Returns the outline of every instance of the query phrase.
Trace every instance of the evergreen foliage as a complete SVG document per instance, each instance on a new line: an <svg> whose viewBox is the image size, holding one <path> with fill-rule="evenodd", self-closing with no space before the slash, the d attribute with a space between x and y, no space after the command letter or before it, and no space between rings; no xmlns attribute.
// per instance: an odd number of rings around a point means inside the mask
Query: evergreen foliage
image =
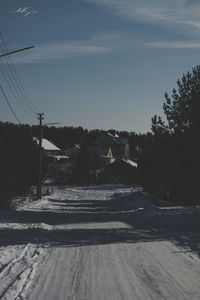
<svg viewBox="0 0 200 300"><path fill-rule="evenodd" d="M196 66L196 67L192 69L192 73L188 72L182 76L181 80L177 81L178 89L173 89L171 99L166 92L165 94L166 101L163 106L163 107L168 123L169 130L173 133L185 134L189 131L194 130L200 130L200 66Z"/></svg>
<svg viewBox="0 0 200 300"><path fill-rule="evenodd" d="M177 89L173 88L171 98L166 92L163 107L167 122L166 124L161 117L155 115L152 119L152 133L142 134L137 134L133 132L110 130L113 134L128 138L130 151L130 158L138 162L140 179L145 188L150 191L156 192L162 187L175 199L181 202L194 203L200 190L200 180L198 175L200 167L200 148L198 140L200 133L200 66L196 66L191 72L184 73L181 79L177 81ZM3 200L4 203L9 190L12 195L32 184L35 184L37 179L37 170L38 150L36 145L33 140L33 137L38 135L38 126L20 125L0 122L0 174L1 204ZM104 131L96 129L89 131L80 127L50 127L44 126L42 135L63 150L73 146L75 144L81 144L81 149L77 161L77 167L76 178L72 179L81 184L87 184L89 181L89 156L87 150L87 146L93 144Z"/></svg>
<svg viewBox="0 0 200 300"><path fill-rule="evenodd" d="M37 158L37 148L35 144L32 139L30 127L25 125L16 125L9 123L4 123L0 122L0 188L0 206L6 207L10 196L13 196L18 193L23 192L30 185L36 183L37 175L37 166L36 162Z"/></svg>
<svg viewBox="0 0 200 300"><path fill-rule="evenodd" d="M167 125L159 115L152 118L152 130L153 134L148 142L148 146L144 148L143 156L141 161L142 179L147 188L155 192L162 186L167 190L176 201L188 203L194 203L199 201L198 197L200 190L200 180L198 175L200 166L200 148L198 139L200 132L200 66L193 68L191 73L183 74L182 78L177 81L178 88L172 90L172 97L165 93L165 102L163 106L164 111L167 121Z"/></svg>
<svg viewBox="0 0 200 300"><path fill-rule="evenodd" d="M22 193L31 185L36 185L37 181L38 163L38 149L36 144L33 140L33 137L39 137L39 126L19 125L6 122L7 123L0 122L0 199L0 207L9 207L9 199L17 194ZM89 171L88 167L89 163L89 159L87 151L87 146L92 145L97 138L103 133L103 130L99 130L97 129L88 131L88 130L81 127L57 127L51 126L51 127L43 126L43 137L47 139L63 150L73 146L75 144L81 144L81 150L77 160L77 171L75 177L71 179L71 183L87 184L89 181ZM124 137L128 137L134 148L138 136L134 133L129 133L125 131L121 132L116 131L117 134ZM135 150L130 153L137 155Z"/></svg>

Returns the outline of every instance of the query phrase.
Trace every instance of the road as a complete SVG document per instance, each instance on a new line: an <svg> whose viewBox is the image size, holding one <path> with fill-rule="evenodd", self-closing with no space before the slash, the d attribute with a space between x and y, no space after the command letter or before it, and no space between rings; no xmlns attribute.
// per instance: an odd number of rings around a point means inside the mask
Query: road
<svg viewBox="0 0 200 300"><path fill-rule="evenodd" d="M196 208L187 208L171 206L167 203L152 201L151 197L141 192L139 188L107 185L96 187L85 187L58 189L55 193L30 207L14 213L15 223L23 227L19 234L15 229L15 238L11 233L9 240L13 240L7 246L23 244L30 247L22 257L18 267L20 275L17 281L11 270L17 270L16 264L6 275L12 277L12 282L18 283L8 285L2 294L2 299L59 300L110 300L187 299L200 299L200 261L199 257L200 249L200 210ZM7 217L7 224L14 215ZM26 268L22 270L23 260Z"/></svg>

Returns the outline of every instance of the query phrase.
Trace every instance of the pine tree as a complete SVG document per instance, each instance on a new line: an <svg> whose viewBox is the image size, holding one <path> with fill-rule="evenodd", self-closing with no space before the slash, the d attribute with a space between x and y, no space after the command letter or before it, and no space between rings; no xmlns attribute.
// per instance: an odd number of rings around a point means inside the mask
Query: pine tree
<svg viewBox="0 0 200 300"><path fill-rule="evenodd" d="M172 133L176 133L183 134L191 131L192 130L200 130L200 66L196 66L196 67L192 69L192 73L188 72L182 76L181 80L177 81L178 88L172 90L172 94L171 99L166 91L165 96L166 101L163 106L164 112L166 116L168 122L168 126Z"/></svg>

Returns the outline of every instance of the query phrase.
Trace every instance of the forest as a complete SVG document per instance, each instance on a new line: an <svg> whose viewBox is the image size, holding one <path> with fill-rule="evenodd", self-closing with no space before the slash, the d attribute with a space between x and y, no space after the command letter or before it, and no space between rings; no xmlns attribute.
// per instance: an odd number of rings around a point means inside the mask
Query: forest
<svg viewBox="0 0 200 300"><path fill-rule="evenodd" d="M172 90L171 96L165 93L165 101L163 105L163 110L167 121L163 121L161 117L156 115L152 117L152 125L151 132L144 134L139 134L134 132L118 131L113 130L120 136L128 138L130 150L130 159L137 159L138 165L138 177L139 183L143 186L146 191L156 194L162 194L163 197L168 197L174 201L184 204L191 204L198 203L198 197L200 190L199 186L200 152L199 140L200 132L200 66L196 66L192 71L184 74L181 79L177 81L177 87ZM11 197L28 189L30 185L35 185L37 181L38 149L33 137L38 136L38 126L34 126L0 122L0 187L0 203L1 207L6 207L8 201ZM43 131L43 136L54 143L62 149L65 149L75 144L90 145L103 131L98 129L92 130L88 130L81 127L50 127L44 126ZM136 148L141 150L136 152Z"/></svg>

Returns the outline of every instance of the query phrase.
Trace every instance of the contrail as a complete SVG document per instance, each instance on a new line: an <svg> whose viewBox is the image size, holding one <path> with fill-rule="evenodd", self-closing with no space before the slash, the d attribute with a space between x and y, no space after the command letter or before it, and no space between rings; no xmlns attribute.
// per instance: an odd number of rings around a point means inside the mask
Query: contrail
<svg viewBox="0 0 200 300"><path fill-rule="evenodd" d="M18 10L12 11L10 12L13 13L17 15L20 15L21 17L25 17L29 15L34 13L38 13L38 12L36 9L35 11L33 7L21 7L17 9Z"/></svg>

